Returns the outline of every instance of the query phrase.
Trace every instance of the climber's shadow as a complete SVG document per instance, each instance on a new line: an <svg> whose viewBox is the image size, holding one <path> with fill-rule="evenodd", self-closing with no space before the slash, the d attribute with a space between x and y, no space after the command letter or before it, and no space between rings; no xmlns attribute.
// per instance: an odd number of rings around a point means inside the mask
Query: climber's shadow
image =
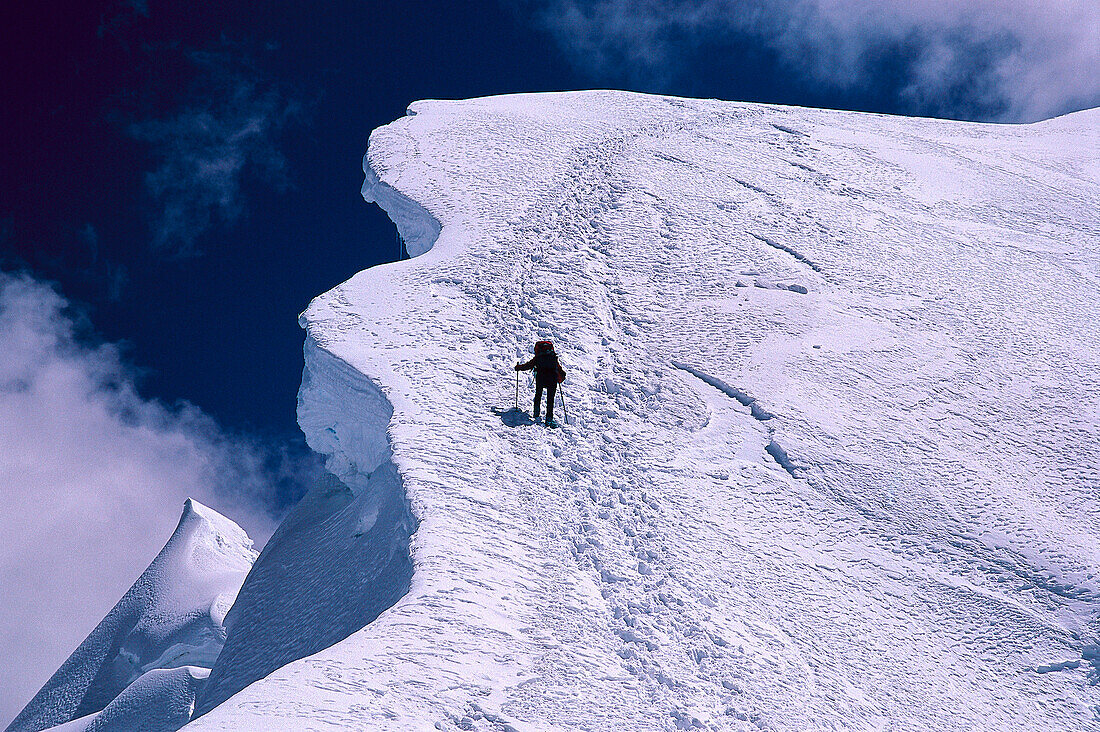
<svg viewBox="0 0 1100 732"><path fill-rule="evenodd" d="M505 409L500 407L493 407L492 412L500 417L505 426L512 427L529 426L535 424L534 420L524 411L514 407Z"/></svg>

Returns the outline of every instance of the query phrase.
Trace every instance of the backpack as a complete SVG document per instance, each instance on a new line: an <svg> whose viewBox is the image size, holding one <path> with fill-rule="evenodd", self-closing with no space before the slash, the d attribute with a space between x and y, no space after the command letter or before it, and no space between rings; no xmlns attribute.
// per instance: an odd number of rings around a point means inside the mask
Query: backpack
<svg viewBox="0 0 1100 732"><path fill-rule="evenodd" d="M546 353L554 353L553 341L547 340L540 340L535 343L534 350L536 356ZM566 377L565 371L561 368L560 364L557 364L557 373L556 375L557 383L563 383ZM555 353L555 362L557 361Z"/></svg>

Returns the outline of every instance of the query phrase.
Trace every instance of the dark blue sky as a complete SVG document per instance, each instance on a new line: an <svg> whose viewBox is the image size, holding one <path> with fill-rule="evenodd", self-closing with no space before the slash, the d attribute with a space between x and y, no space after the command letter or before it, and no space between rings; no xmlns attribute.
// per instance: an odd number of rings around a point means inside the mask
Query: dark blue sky
<svg viewBox="0 0 1100 732"><path fill-rule="evenodd" d="M371 129L402 115L408 103L422 97L460 97L521 90L575 87L578 81L540 33L526 30L492 4L327 2L318 4L282 3L152 2L145 7L108 3L8 4L4 27L18 29L3 48L3 97L17 102L2 105L2 265L59 283L62 294L88 307L87 316L103 339L129 343L129 360L144 371L143 393L169 401L189 399L230 428L262 433L278 440L296 439L295 394L300 380L302 335L295 318L311 299L362 269L396 257L395 229L382 212L362 201L360 161ZM194 159L212 164L224 155L243 161L232 184L203 182ZM233 141L250 120L258 120L265 140ZM149 176L178 179L167 191ZM184 212L166 222L164 209ZM214 130L193 132L205 122Z"/></svg>
<svg viewBox="0 0 1100 732"><path fill-rule="evenodd" d="M172 403L183 398L198 405L227 429L260 436L274 444L296 444L295 395L300 378L302 334L295 319L311 298L365 268L396 257L394 229L382 212L360 200L361 160L370 130L400 116L411 100L606 86L728 99L991 119L1071 109L1097 100L1095 87L1063 89L1047 107L1022 105L997 70L999 62L1023 51L1045 58L1009 25L947 26L931 14L897 30L884 19L881 30L861 33L848 56L833 55L830 37L847 29L844 17L821 18L792 40L790 16L747 22L733 0L699 2L711 16L687 15L682 2L631 3L614 0L501 2L397 2L249 3L133 1L6 3L3 25L0 166L0 267L51 281L87 315L89 337L128 343L127 359L143 373L142 394ZM945 47L956 60L931 74L928 61Z"/></svg>

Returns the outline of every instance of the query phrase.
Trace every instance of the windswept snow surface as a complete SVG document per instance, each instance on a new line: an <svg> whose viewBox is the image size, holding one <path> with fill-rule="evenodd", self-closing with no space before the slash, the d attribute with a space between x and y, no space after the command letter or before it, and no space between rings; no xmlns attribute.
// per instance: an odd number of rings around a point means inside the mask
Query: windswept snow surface
<svg viewBox="0 0 1100 732"><path fill-rule="evenodd" d="M392 608L341 642L272 672L187 727L196 730L613 730L718 729L1056 730L1100 728L1100 171L1100 112L1093 110L1033 125L1001 126L601 92L420 102L370 138L364 195L389 211L417 257L361 273L314 301L302 318L316 358L360 373L359 390L389 403L362 410L336 367L311 371L299 403L304 431L337 476L364 476L392 461L419 525L411 540L412 588ZM538 337L554 339L570 378L564 385L569 424L551 431L514 415L513 365ZM388 411L388 441L380 439L379 415Z"/></svg>
<svg viewBox="0 0 1100 732"><path fill-rule="evenodd" d="M256 555L243 529L213 510L189 498L175 532L158 555L117 604L7 728L7 732L32 732L61 725L66 732L155 731L178 729L188 721L196 693L221 650L225 637L223 621Z"/></svg>

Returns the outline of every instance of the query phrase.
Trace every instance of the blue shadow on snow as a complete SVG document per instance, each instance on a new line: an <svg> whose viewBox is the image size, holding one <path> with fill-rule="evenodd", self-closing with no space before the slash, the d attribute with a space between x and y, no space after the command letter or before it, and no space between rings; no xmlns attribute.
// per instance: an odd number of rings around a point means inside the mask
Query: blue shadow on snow
<svg viewBox="0 0 1100 732"><path fill-rule="evenodd" d="M506 409L499 407L492 407L493 413L499 416L504 424L509 427L517 427L534 425L535 421L524 411L514 407Z"/></svg>

